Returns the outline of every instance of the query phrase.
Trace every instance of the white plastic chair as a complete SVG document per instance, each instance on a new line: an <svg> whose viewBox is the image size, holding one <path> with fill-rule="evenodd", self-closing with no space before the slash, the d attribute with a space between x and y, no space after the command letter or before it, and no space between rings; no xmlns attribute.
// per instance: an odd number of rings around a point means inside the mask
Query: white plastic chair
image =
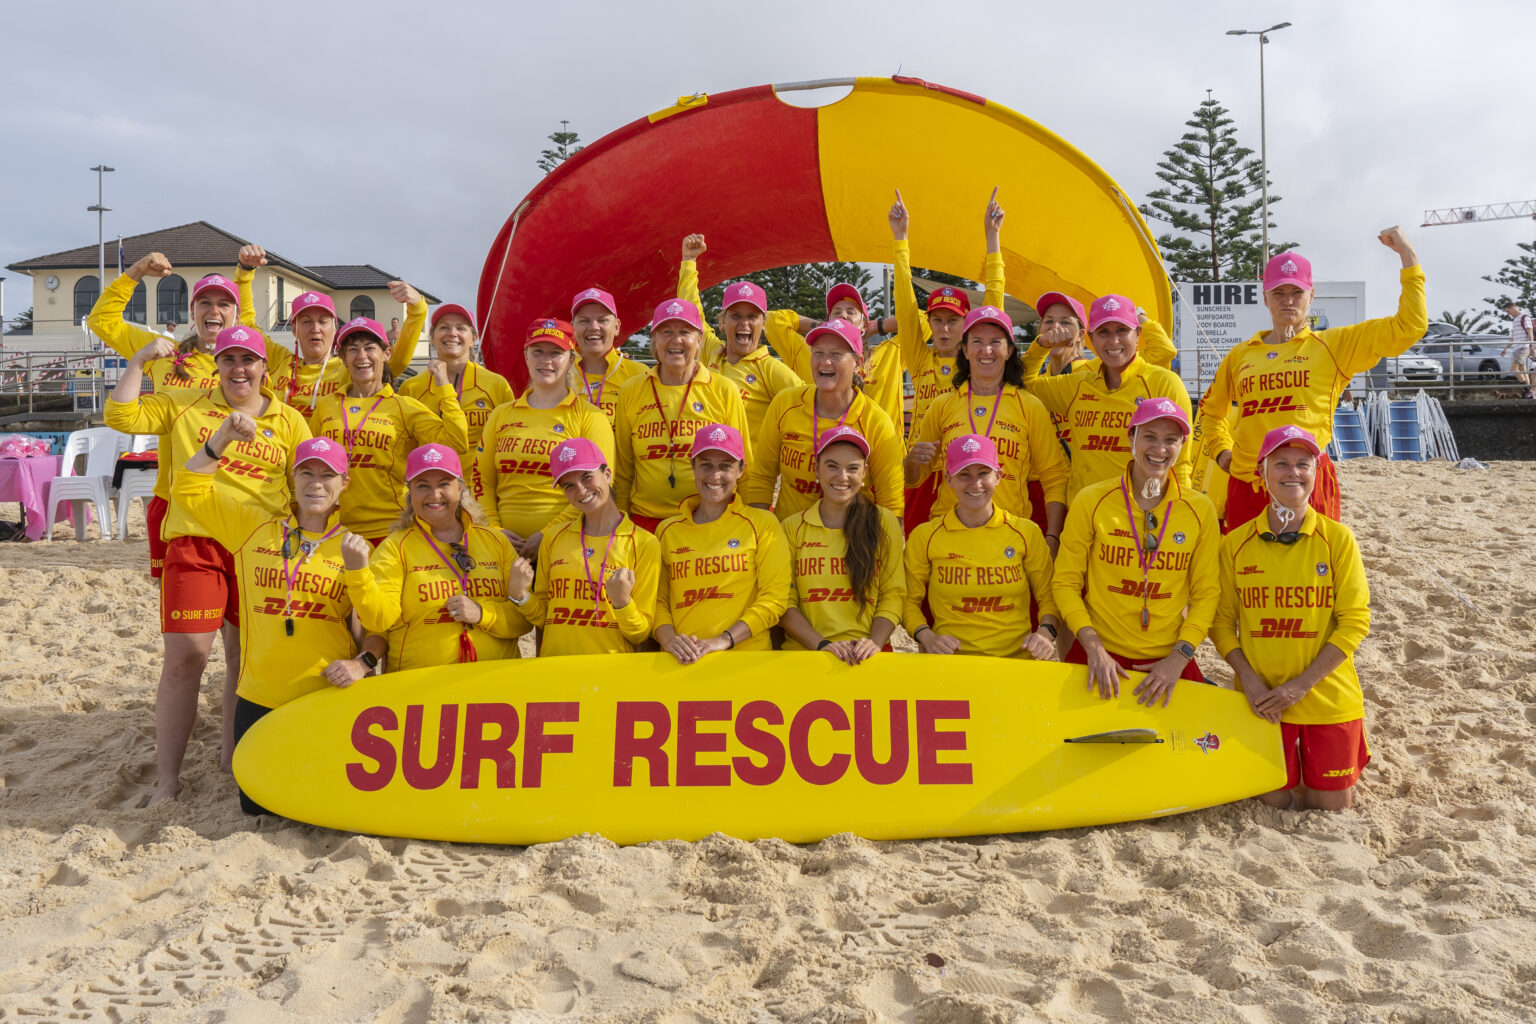
<svg viewBox="0 0 1536 1024"><path fill-rule="evenodd" d="M158 447L158 435L152 434L138 434L132 436L132 442L129 450L133 453L142 453L148 451L156 451Z"/></svg>
<svg viewBox="0 0 1536 1024"><path fill-rule="evenodd" d="M154 494L156 472L151 468L130 469L124 473L122 486L116 493L118 539L125 541L128 539L128 514L131 503L136 498L142 500L147 514L147 507Z"/></svg>
<svg viewBox="0 0 1536 1024"><path fill-rule="evenodd" d="M66 500L72 503L77 540L85 540L86 503L94 503L103 539L111 536L110 499L110 483L116 459L130 444L130 437L110 428L102 427L73 432L69 436L62 456L60 473L51 483L48 502L44 540L51 540L58 505ZM74 474L74 461L81 455L85 456L86 463L83 474Z"/></svg>

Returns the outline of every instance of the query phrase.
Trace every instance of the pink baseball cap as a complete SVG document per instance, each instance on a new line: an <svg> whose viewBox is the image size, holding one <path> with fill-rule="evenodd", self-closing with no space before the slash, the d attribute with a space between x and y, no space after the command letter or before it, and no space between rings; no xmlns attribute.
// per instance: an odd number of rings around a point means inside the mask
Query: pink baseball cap
<svg viewBox="0 0 1536 1024"><path fill-rule="evenodd" d="M967 434L956 438L947 446L945 460L945 471L947 475L954 475L968 466L980 464L996 470L1000 470L998 454L994 443L987 435Z"/></svg>
<svg viewBox="0 0 1536 1024"><path fill-rule="evenodd" d="M1128 432L1139 426L1157 419L1167 418L1176 422L1185 436L1189 435L1191 429L1188 417L1182 408L1174 401L1165 397L1143 399L1138 404L1128 426Z"/></svg>
<svg viewBox="0 0 1536 1024"><path fill-rule="evenodd" d="M818 458L825 449L834 444L841 443L851 444L860 450L867 459L870 453L870 444L863 434L853 427L840 424L820 435L815 444L813 456Z"/></svg>
<svg viewBox="0 0 1536 1024"><path fill-rule="evenodd" d="M1081 303L1077 300L1058 291L1043 293L1037 300L1034 307L1038 315L1043 317L1046 311L1051 306L1058 303L1066 304L1081 325L1086 325L1088 318Z"/></svg>
<svg viewBox="0 0 1536 1024"><path fill-rule="evenodd" d="M451 314L459 315L468 321L472 331L478 332L477 324L473 315L466 307L455 303L448 303L440 306L433 311L430 320L429 329L434 329L442 317Z"/></svg>
<svg viewBox="0 0 1536 1024"><path fill-rule="evenodd" d="M1312 267L1308 259L1292 251L1274 255L1266 265L1263 276L1263 290L1267 292L1283 284L1293 284L1307 291L1313 291Z"/></svg>
<svg viewBox="0 0 1536 1024"><path fill-rule="evenodd" d="M826 293L826 308L829 314L837 302L844 299L852 300L856 304L863 315L868 319L868 312L861 294L855 286L850 283L843 282L836 284Z"/></svg>
<svg viewBox="0 0 1536 1024"><path fill-rule="evenodd" d="M848 345L856 355L862 357L863 351L863 339L861 330L848 321L836 317L813 328L807 335L805 340L808 347L818 337L824 334L834 336Z"/></svg>
<svg viewBox="0 0 1536 1024"><path fill-rule="evenodd" d="M549 454L549 473L556 486L564 475L579 471L594 471L607 464L608 460L597 445L589 439L582 437L573 437L565 440Z"/></svg>
<svg viewBox="0 0 1536 1024"><path fill-rule="evenodd" d="M218 333L212 355L216 359L224 351L235 349L244 349L266 360L266 347L262 333L254 328L238 325L225 328Z"/></svg>
<svg viewBox="0 0 1536 1024"><path fill-rule="evenodd" d="M690 453L690 459L696 458L706 451L720 451L739 461L745 461L745 448L742 436L736 429L728 425L715 423L702 426L696 432Z"/></svg>
<svg viewBox="0 0 1536 1024"><path fill-rule="evenodd" d="M1308 450L1315 456L1321 456L1322 450L1313 434L1302 428L1291 424L1271 429L1265 436L1258 455L1258 461L1262 461L1279 448L1292 445Z"/></svg>
<svg viewBox="0 0 1536 1024"><path fill-rule="evenodd" d="M310 291L301 294L293 300L289 317L290 321L296 319L302 312L313 309L322 309L336 318L336 311L334 303L331 297L323 293Z"/></svg>
<svg viewBox="0 0 1536 1024"><path fill-rule="evenodd" d="M611 313L617 316L616 302L610 293L596 287L591 287L576 294L572 300L571 314L573 318L580 307L591 302L598 303Z"/></svg>
<svg viewBox="0 0 1536 1024"><path fill-rule="evenodd" d="M407 458L405 480L409 481L429 470L440 470L460 479L464 476L458 453L449 446L437 443L432 443L417 448L410 452Z"/></svg>
<svg viewBox="0 0 1536 1024"><path fill-rule="evenodd" d="M377 340L380 345L387 349L391 347L386 331L378 321L364 317L357 317L347 322L336 334L333 346L333 352L339 353L346 339L354 334L365 333L370 335Z"/></svg>
<svg viewBox="0 0 1536 1024"><path fill-rule="evenodd" d="M1134 303L1124 295L1110 294L1095 299L1089 308L1087 328L1090 333L1105 323L1118 323L1136 329L1139 325Z"/></svg>
<svg viewBox="0 0 1536 1024"><path fill-rule="evenodd" d="M703 330L702 318L698 307L690 301L679 298L672 298L656 306L651 324L653 330L670 320L678 320L699 331Z"/></svg>
<svg viewBox="0 0 1536 1024"><path fill-rule="evenodd" d="M214 273L206 276L196 282L191 292L190 303L195 303L197 299L202 293L211 289L221 291L233 299L238 309L239 301L239 296L236 284L225 276Z"/></svg>
<svg viewBox="0 0 1536 1024"><path fill-rule="evenodd" d="M996 307L989 305L973 308L966 316L963 325L963 334L969 332L974 326L984 323L991 323L1001 328L1011 340L1013 332L1013 324L1010 317L1004 312Z"/></svg>
<svg viewBox="0 0 1536 1024"><path fill-rule="evenodd" d="M722 310L738 302L748 303L766 314L768 308L766 292L760 287L749 281L739 281L729 285L725 288L722 303Z"/></svg>
<svg viewBox="0 0 1536 1024"><path fill-rule="evenodd" d="M338 473L344 475L348 473L348 462L346 450L341 444L327 437L315 437L300 442L295 449L292 465L295 469L304 462L313 460L320 461Z"/></svg>

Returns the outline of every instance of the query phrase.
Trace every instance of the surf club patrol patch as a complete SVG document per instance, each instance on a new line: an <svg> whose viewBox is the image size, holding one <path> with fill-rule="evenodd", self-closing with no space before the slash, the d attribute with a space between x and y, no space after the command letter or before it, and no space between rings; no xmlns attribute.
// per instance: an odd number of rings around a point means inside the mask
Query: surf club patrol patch
<svg viewBox="0 0 1536 1024"><path fill-rule="evenodd" d="M701 412L704 410L704 406L702 402L694 402L692 407L695 412Z"/></svg>
<svg viewBox="0 0 1536 1024"><path fill-rule="evenodd" d="M478 399L476 402L476 408L484 408L486 404L485 399Z"/></svg>
<svg viewBox="0 0 1536 1024"><path fill-rule="evenodd" d="M584 555L589 558L595 556L595 549L588 547L590 548L584 548Z"/></svg>
<svg viewBox="0 0 1536 1024"><path fill-rule="evenodd" d="M1010 559L1014 557L1016 552L1012 546L1007 546L1004 551L1005 558Z"/></svg>
<svg viewBox="0 0 1536 1024"><path fill-rule="evenodd" d="M552 428L554 432L558 433L562 433L565 429L562 423L555 423Z"/></svg>
<svg viewBox="0 0 1536 1024"><path fill-rule="evenodd" d="M1325 562L1318 562L1315 567L1317 575L1321 577L1327 576L1329 572L1329 565Z"/></svg>
<svg viewBox="0 0 1536 1024"><path fill-rule="evenodd" d="M350 413L357 414L361 412L361 408L357 405L350 406Z"/></svg>
<svg viewBox="0 0 1536 1024"><path fill-rule="evenodd" d="M952 371L952 367L948 365L944 365L939 368L942 375L949 375Z"/></svg>
<svg viewBox="0 0 1536 1024"><path fill-rule="evenodd" d="M270 428L265 428L263 431L263 436L271 439L274 435L274 431Z"/></svg>
<svg viewBox="0 0 1536 1024"><path fill-rule="evenodd" d="M740 541L736 538L730 538L727 543L728 548L735 549L740 546Z"/></svg>
<svg viewBox="0 0 1536 1024"><path fill-rule="evenodd" d="M1173 535L1173 539L1176 544L1183 544L1187 536L1182 532L1177 532Z"/></svg>
<svg viewBox="0 0 1536 1024"><path fill-rule="evenodd" d="M746 383L752 384L757 382L757 378L755 374L748 373L745 378Z"/></svg>
<svg viewBox="0 0 1536 1024"><path fill-rule="evenodd" d="M1272 360L1276 358L1279 353L1275 351L1271 351L1266 354L1266 359Z"/></svg>

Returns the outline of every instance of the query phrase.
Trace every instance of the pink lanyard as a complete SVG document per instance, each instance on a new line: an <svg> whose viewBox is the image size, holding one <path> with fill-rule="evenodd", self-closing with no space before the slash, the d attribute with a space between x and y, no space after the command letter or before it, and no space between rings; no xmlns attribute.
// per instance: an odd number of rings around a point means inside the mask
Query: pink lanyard
<svg viewBox="0 0 1536 1024"><path fill-rule="evenodd" d="M813 425L813 438L812 451L815 452L819 442L819 414L816 407L816 397L813 391L811 398ZM836 429L844 425L854 405L858 399L859 395L855 393L844 413L832 429Z"/></svg>
<svg viewBox="0 0 1536 1024"><path fill-rule="evenodd" d="M973 392L968 382L967 387L967 411L972 434L980 433L989 438L991 430L995 422L1003 395L1003 388L1001 385L995 400L985 431L979 432L976 428L976 423L970 402L973 398Z"/></svg>
<svg viewBox="0 0 1536 1024"><path fill-rule="evenodd" d="M339 522L323 535L313 542L313 546L303 548L302 532L295 524L291 529L286 519L283 524L284 542L282 546L283 560L283 572L286 590L284 608L284 630L286 636L293 637L295 630L292 615L292 594L294 573L301 570L318 547L341 530L342 526ZM289 558L290 548L288 542L292 533L297 533L300 537L302 554L290 571Z"/></svg>
<svg viewBox="0 0 1536 1024"><path fill-rule="evenodd" d="M598 382L596 395L594 398L591 381L587 380L585 371L582 373L585 391L590 403L600 408L601 400L606 384L625 357L621 352L612 367L608 369Z"/></svg>
<svg viewBox="0 0 1536 1024"><path fill-rule="evenodd" d="M1150 555L1143 551L1141 540L1136 524L1136 516L1132 509L1126 479L1122 477L1122 493L1125 503L1131 533L1142 575L1142 598L1141 627L1143 631L1148 630L1150 619L1147 590L1150 567L1155 560L1162 546L1162 541L1171 518L1172 503L1170 502L1155 541L1155 545Z"/></svg>
<svg viewBox="0 0 1536 1024"><path fill-rule="evenodd" d="M348 396L343 393L340 400L341 417L343 421L343 443L350 456L354 429L349 427L349 423L347 415L347 408ZM385 396L382 390L373 404L363 416L355 430L360 431L366 423L368 419L382 401Z"/></svg>
<svg viewBox="0 0 1536 1024"><path fill-rule="evenodd" d="M676 486L674 445L677 430L683 420L692 386L698 375L699 368L696 366L688 381L679 406L677 420L669 422L659 395L656 376L650 376L650 383L658 412L668 436L668 448L669 470L668 481L671 488Z"/></svg>
<svg viewBox="0 0 1536 1024"><path fill-rule="evenodd" d="M430 534L418 521L416 525L422 536L427 542L441 562L454 576L459 583L462 595L469 597L469 577L451 559L444 555ZM469 635L471 625L463 621L459 639L459 663L477 662L477 652ZM469 549L468 543L469 535L466 529L463 545L467 554Z"/></svg>
<svg viewBox="0 0 1536 1024"><path fill-rule="evenodd" d="M594 593L594 610L599 612L604 590L604 581L606 577L606 568L613 543L618 531L617 525L609 537L595 583L590 568L584 517L581 524L580 540L585 574L588 582Z"/></svg>

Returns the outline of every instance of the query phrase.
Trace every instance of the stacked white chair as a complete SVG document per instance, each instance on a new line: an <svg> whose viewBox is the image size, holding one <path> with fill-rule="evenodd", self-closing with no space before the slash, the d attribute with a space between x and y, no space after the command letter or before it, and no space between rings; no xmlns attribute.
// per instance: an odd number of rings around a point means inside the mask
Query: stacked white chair
<svg viewBox="0 0 1536 1024"><path fill-rule="evenodd" d="M115 493L117 509L117 537L125 542L128 538L128 512L132 501L137 498L143 502L146 510L148 503L153 496L156 473L152 468L130 469L123 474L121 486ZM135 453L157 450L158 435L133 435L130 450Z"/></svg>
<svg viewBox="0 0 1536 1024"><path fill-rule="evenodd" d="M129 447L130 437L106 426L72 432L67 439L61 462L60 472L50 485L44 540L51 540L58 505L67 500L73 504L76 539L84 540L87 502L94 504L103 539L111 536L111 514L110 483L117 457ZM74 461L81 455L85 456L84 473L74 473Z"/></svg>

